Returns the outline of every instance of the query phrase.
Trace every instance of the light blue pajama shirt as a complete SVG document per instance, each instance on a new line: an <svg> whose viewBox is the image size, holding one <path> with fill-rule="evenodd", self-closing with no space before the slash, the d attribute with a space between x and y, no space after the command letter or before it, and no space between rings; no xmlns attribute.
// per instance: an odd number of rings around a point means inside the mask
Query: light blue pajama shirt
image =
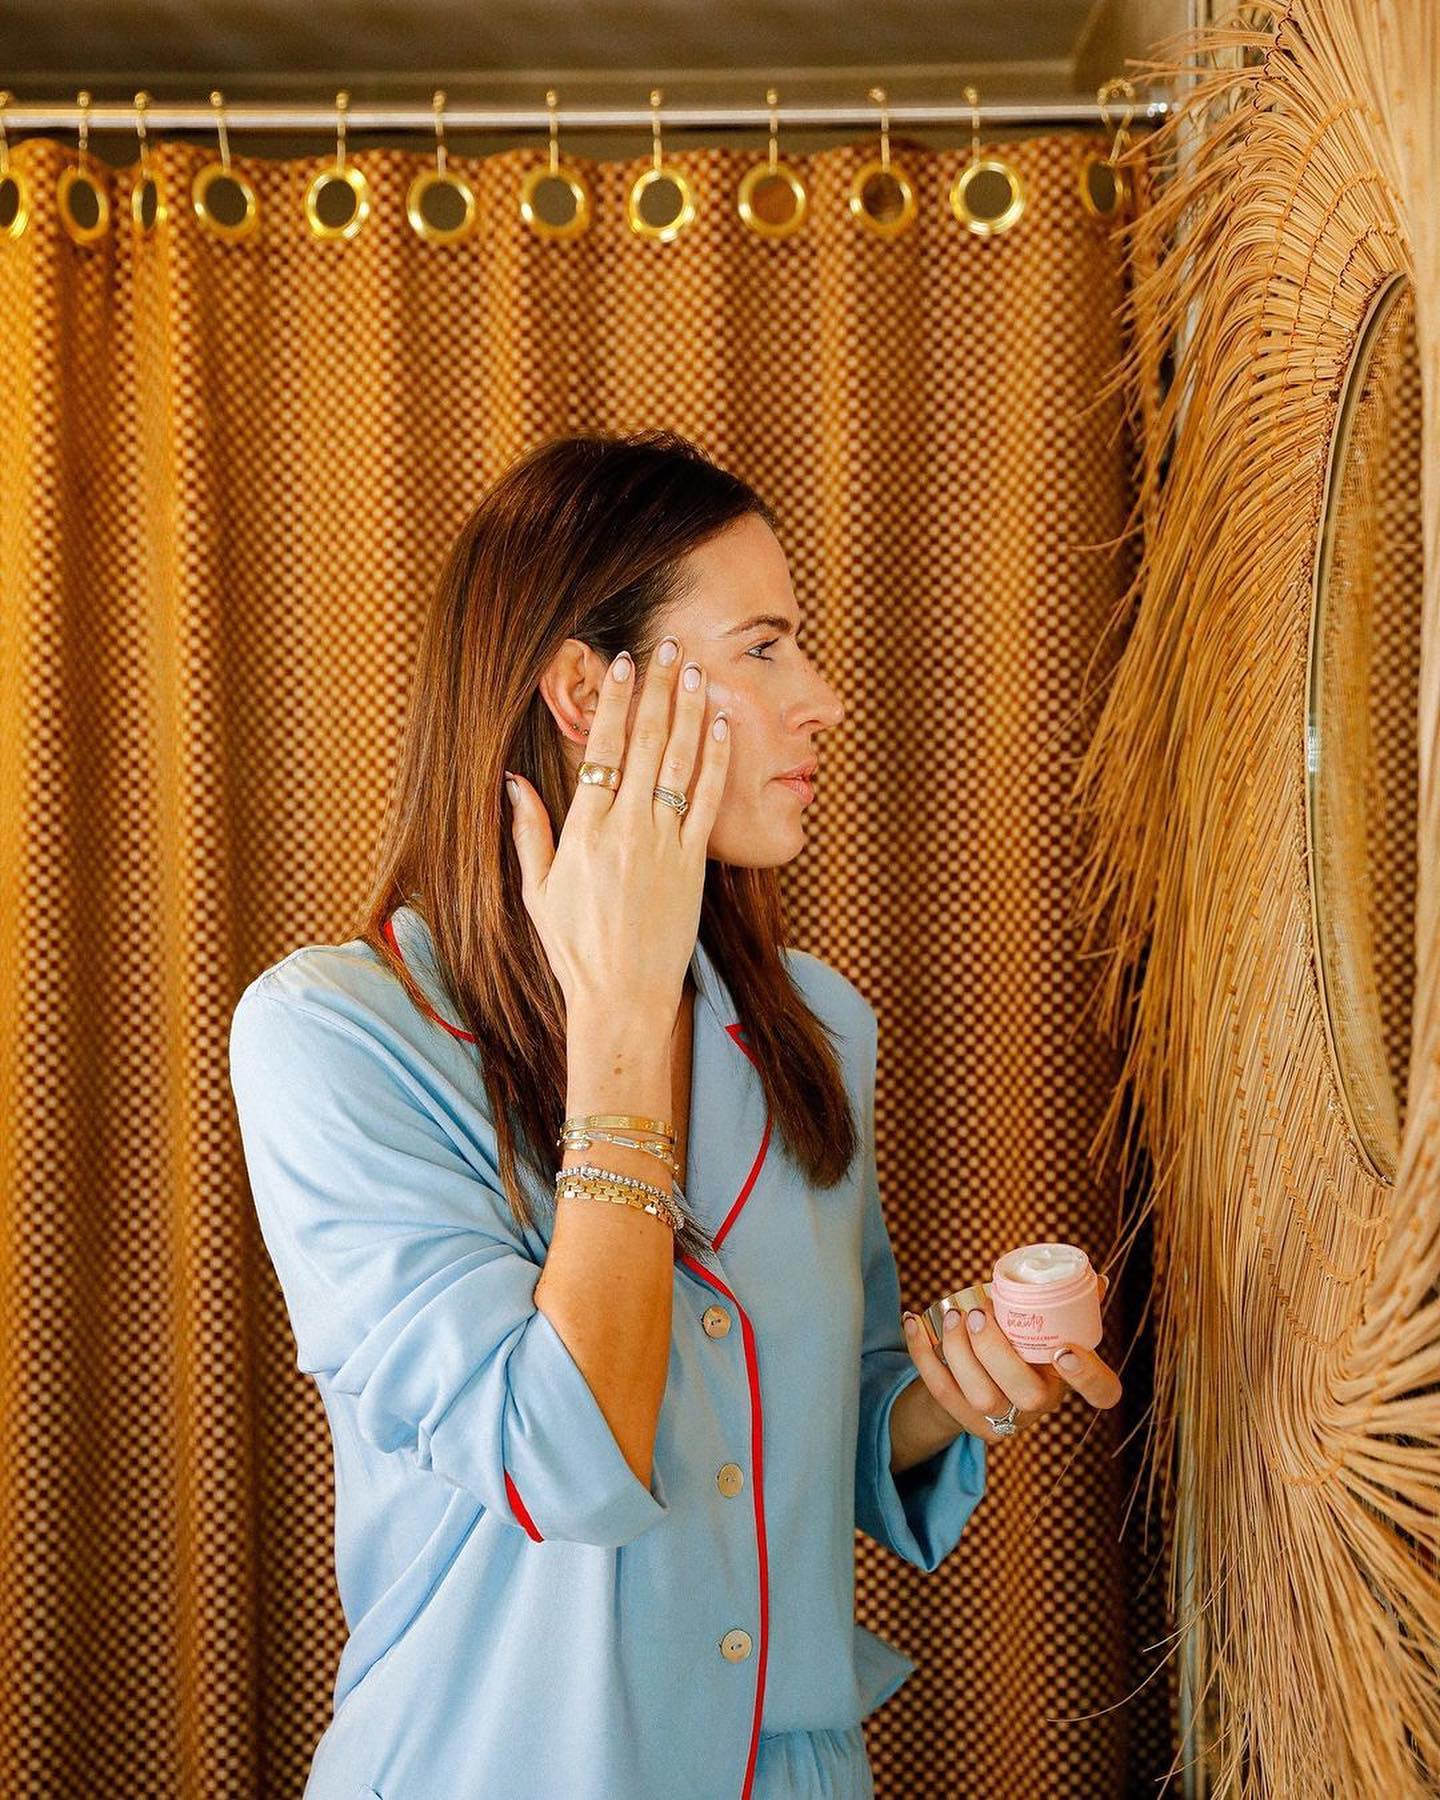
<svg viewBox="0 0 1440 1800"><path fill-rule="evenodd" d="M334 1439L336 1576L348 1634L335 1679L333 1717L314 1751L305 1800L780 1800L847 1800L873 1792L860 1725L917 1666L854 1618L854 1527L927 1572L953 1549L985 1489L986 1443L969 1433L897 1478L889 1470L889 1413L902 1387L919 1378L903 1340L897 1272L878 1193L874 1148L876 1013L852 982L811 953L784 952L809 1005L834 1034L864 1137L849 1174L834 1190L814 1188L772 1132L761 1083L719 968L697 943L686 1201L716 1244L703 1260L676 1253L671 1353L649 1488L632 1472L566 1343L532 1298L550 1235L554 1191L521 1166L539 1225L520 1230L498 1179L494 1132L470 1037L457 1027L421 912L405 905L386 928L434 1009L427 1017L365 941L299 947L256 977L241 995L230 1026L230 1072L257 1217L287 1305L300 1371L315 1378Z"/></svg>

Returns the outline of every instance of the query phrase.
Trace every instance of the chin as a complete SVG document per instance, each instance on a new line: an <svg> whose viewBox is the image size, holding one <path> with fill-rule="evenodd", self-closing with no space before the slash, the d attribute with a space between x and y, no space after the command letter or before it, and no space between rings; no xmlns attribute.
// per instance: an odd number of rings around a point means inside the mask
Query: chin
<svg viewBox="0 0 1440 1800"><path fill-rule="evenodd" d="M772 823L767 831L737 829L722 830L723 821L718 818L707 847L707 858L735 867L769 868L782 866L794 860L806 848L803 822L798 820L788 828L777 827Z"/></svg>

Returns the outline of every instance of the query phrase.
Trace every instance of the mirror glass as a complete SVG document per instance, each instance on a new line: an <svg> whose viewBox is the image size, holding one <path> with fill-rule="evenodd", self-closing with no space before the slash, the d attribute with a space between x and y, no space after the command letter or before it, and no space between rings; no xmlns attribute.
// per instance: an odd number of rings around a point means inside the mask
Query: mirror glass
<svg viewBox="0 0 1440 1800"><path fill-rule="evenodd" d="M1393 1182L1404 1124L1414 990L1419 674L1423 554L1421 499L1421 395L1412 288L1403 274L1381 287L1362 325L1341 398L1331 451L1311 613L1307 723L1308 826L1315 949L1327 1033L1352 1136L1375 1175Z"/></svg>

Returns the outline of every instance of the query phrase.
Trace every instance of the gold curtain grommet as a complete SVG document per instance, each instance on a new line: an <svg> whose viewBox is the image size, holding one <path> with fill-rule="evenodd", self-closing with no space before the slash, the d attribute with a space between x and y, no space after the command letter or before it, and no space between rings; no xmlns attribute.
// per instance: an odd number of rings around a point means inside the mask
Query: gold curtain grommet
<svg viewBox="0 0 1440 1800"><path fill-rule="evenodd" d="M662 156L660 118L661 89L652 89L650 97L653 143L651 168L643 172L630 187L626 203L626 219L632 234L655 242L672 243L693 221L698 211L696 187L679 166L664 164ZM665 188L672 188L678 197L678 206L664 218L656 219L647 210L647 202Z"/></svg>
<svg viewBox="0 0 1440 1800"><path fill-rule="evenodd" d="M29 181L15 168L6 168L0 175L0 236L11 241L20 239L27 228L33 209L33 199Z"/></svg>
<svg viewBox="0 0 1440 1800"><path fill-rule="evenodd" d="M519 214L524 223L539 236L561 241L576 238L587 229L593 217L593 202L589 184L578 168L560 160L558 148L557 91L553 88L546 91L546 101L549 112L549 151L547 163L527 172L522 182L518 197Z"/></svg>
<svg viewBox="0 0 1440 1800"><path fill-rule="evenodd" d="M341 90L336 96L337 140L335 162L318 170L306 186L303 199L304 216L312 236L321 241L349 241L354 239L370 216L372 209L372 192L365 174L353 164L347 164L345 150L346 114L349 102L348 92Z"/></svg>
<svg viewBox="0 0 1440 1800"><path fill-rule="evenodd" d="M352 164L343 168L332 165L323 168L314 175L305 190L303 204L306 221L313 236L322 241L353 240L372 212L372 195L370 185L362 171ZM326 212L333 212L337 201L341 210L338 217L326 217Z"/></svg>
<svg viewBox="0 0 1440 1800"><path fill-rule="evenodd" d="M979 149L979 96L974 85L967 85L964 92L972 110L972 146L970 163L954 178L949 191L949 203L953 216L975 235L997 236L1011 229L1023 213L1026 203L1026 191L1018 170L1010 163L997 155L981 157Z"/></svg>
<svg viewBox="0 0 1440 1800"><path fill-rule="evenodd" d="M77 245L90 245L107 234L110 222L110 203L105 189L89 172L87 161L89 92L83 89L77 96L80 113L78 161L61 171L56 183L56 198L63 228Z"/></svg>
<svg viewBox="0 0 1440 1800"><path fill-rule="evenodd" d="M1085 154L1080 167L1077 184L1082 205L1090 216L1107 223L1129 212L1133 204L1134 190L1130 169L1119 161L1128 143L1128 126L1133 113L1134 86L1127 78L1118 77L1101 84L1097 96L1104 126L1109 128L1108 101L1111 92L1118 89L1127 95L1125 117L1117 128L1108 155L1092 150Z"/></svg>
<svg viewBox="0 0 1440 1800"><path fill-rule="evenodd" d="M993 236L1008 231L1020 218L1026 203L1025 189L1017 170L1004 159L988 157L972 162L958 174L950 189L950 206L955 217L976 235Z"/></svg>
<svg viewBox="0 0 1440 1800"><path fill-rule="evenodd" d="M903 170L893 165L890 158L888 113L885 90L880 87L871 87L868 97L880 106L881 155L859 166L852 175L847 196L848 212L857 224L873 235L888 239L897 237L911 228L918 214L918 203L913 185Z"/></svg>
<svg viewBox="0 0 1440 1800"><path fill-rule="evenodd" d="M467 237L474 229L478 208L477 198L467 182L458 176L426 169L415 177L407 191L406 210L410 225L421 238L433 243L448 243Z"/></svg>
<svg viewBox="0 0 1440 1800"><path fill-rule="evenodd" d="M0 91L0 237L8 241L18 240L26 230L33 211L32 189L27 178L11 165L3 113L14 97L9 90Z"/></svg>
<svg viewBox="0 0 1440 1800"><path fill-rule="evenodd" d="M238 242L251 237L259 228L259 202L252 183L231 167L221 90L211 91L210 102L216 110L222 160L203 165L193 179L191 189L193 207L198 221L206 231L225 241Z"/></svg>
<svg viewBox="0 0 1440 1800"><path fill-rule="evenodd" d="M150 102L149 94L142 90L135 95L136 127L139 140L140 168L131 185L129 207L132 224L136 236L147 237L168 221L169 214L163 186L151 165L149 151L145 112Z"/></svg>
<svg viewBox="0 0 1440 1800"><path fill-rule="evenodd" d="M794 168L778 160L778 91L771 87L766 94L770 115L767 161L752 166L741 179L737 193L737 206L740 218L749 230L769 239L786 238L803 227L809 212L808 193L803 180Z"/></svg>
<svg viewBox="0 0 1440 1800"><path fill-rule="evenodd" d="M447 169L443 114L445 93L437 89L433 96L436 138L436 165L434 169L421 171L410 183L406 198L406 214L412 228L421 239L432 244L458 243L472 234L478 221L478 200L470 184Z"/></svg>
<svg viewBox="0 0 1440 1800"><path fill-rule="evenodd" d="M851 215L862 227L877 236L888 238L897 236L909 229L918 213L918 205L913 187L903 171L881 159L874 159L858 167L852 177L848 193L848 208Z"/></svg>

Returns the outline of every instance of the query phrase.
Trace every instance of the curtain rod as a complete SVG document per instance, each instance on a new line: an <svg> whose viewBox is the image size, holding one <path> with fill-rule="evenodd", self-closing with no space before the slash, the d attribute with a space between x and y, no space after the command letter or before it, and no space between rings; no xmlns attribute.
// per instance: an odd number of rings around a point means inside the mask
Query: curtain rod
<svg viewBox="0 0 1440 1800"><path fill-rule="evenodd" d="M891 130L920 125L969 126L976 112L983 124L1024 126L1105 123L1099 102L1068 99L981 103L976 109L963 102L889 103L886 109ZM10 130L77 130L85 113L91 132L134 132L137 114L133 103L100 102L83 109L75 104L17 104L13 99L0 114L0 121ZM222 106L227 132L334 133L338 116L334 104L303 105L240 102ZM443 108L446 131L547 132L551 115L545 107L456 105ZM661 105L661 125L671 130L768 129L772 114L767 106ZM873 102L778 105L774 112L780 128L879 128L879 107ZM347 131L434 131L435 111L431 104L359 103L352 100L346 111ZM560 130L649 130L654 119L650 108L581 106L555 109ZM150 100L144 111L148 131L215 133L218 111L210 105ZM1173 111L1173 103L1163 98L1132 102L1131 128L1152 124ZM1106 106L1111 127L1124 121L1127 102L1117 97Z"/></svg>

